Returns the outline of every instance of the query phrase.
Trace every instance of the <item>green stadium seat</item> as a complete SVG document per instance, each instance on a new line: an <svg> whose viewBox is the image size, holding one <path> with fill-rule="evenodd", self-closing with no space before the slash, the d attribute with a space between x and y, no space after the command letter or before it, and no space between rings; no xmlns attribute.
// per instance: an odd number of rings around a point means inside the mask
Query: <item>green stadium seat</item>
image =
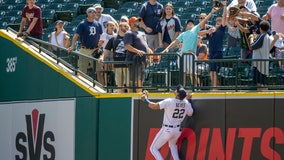
<svg viewBox="0 0 284 160"><path fill-rule="evenodd" d="M104 8L103 12L106 14L115 14L117 12L116 9L112 8Z"/></svg>
<svg viewBox="0 0 284 160"><path fill-rule="evenodd" d="M175 14L182 15L184 11L184 8L182 7L174 7L174 10Z"/></svg>
<svg viewBox="0 0 284 160"><path fill-rule="evenodd" d="M15 22L16 18L15 16L4 16L6 17L2 17L1 20L2 22L6 22L8 24L12 23L13 24Z"/></svg>
<svg viewBox="0 0 284 160"><path fill-rule="evenodd" d="M88 8L93 6L93 4L79 4L78 13L79 14L84 14L85 16L86 12L86 11Z"/></svg>
<svg viewBox="0 0 284 160"><path fill-rule="evenodd" d="M54 0L53 3L59 3L63 5L69 3L69 1L67 0Z"/></svg>
<svg viewBox="0 0 284 160"><path fill-rule="evenodd" d="M130 9L138 8L139 7L139 3L137 2L131 1L133 2L126 2L121 5L120 8L132 8Z"/></svg>
<svg viewBox="0 0 284 160"><path fill-rule="evenodd" d="M14 22L15 24L20 23L21 23L22 18L21 17L17 17L15 21Z"/></svg>
<svg viewBox="0 0 284 160"><path fill-rule="evenodd" d="M86 19L86 14L81 14L79 15L75 17L74 17L73 21L81 21ZM72 22L71 21L71 23L72 23Z"/></svg>
<svg viewBox="0 0 284 160"><path fill-rule="evenodd" d="M186 1L177 1L179 2L175 2L174 7L185 7L189 6L192 2Z"/></svg>
<svg viewBox="0 0 284 160"><path fill-rule="evenodd" d="M70 26L72 25L65 27L64 27L66 32L70 34L70 35L74 35L74 34L76 30L76 26Z"/></svg>
<svg viewBox="0 0 284 160"><path fill-rule="evenodd" d="M5 14L9 16L21 17L22 11L23 10L13 10L8 12Z"/></svg>
<svg viewBox="0 0 284 160"><path fill-rule="evenodd" d="M6 11L2 10L0 12L0 18L5 16L6 15Z"/></svg>
<svg viewBox="0 0 284 160"><path fill-rule="evenodd" d="M126 15L124 14L117 13L111 16L116 20L119 21L122 15Z"/></svg>
<svg viewBox="0 0 284 160"><path fill-rule="evenodd" d="M20 3L19 0L5 0L5 4L15 5L13 4L17 3Z"/></svg>
<svg viewBox="0 0 284 160"><path fill-rule="evenodd" d="M190 13L186 12L188 13L184 13L181 15L180 16L181 19L191 19L196 20L196 19L198 16L194 13Z"/></svg>
<svg viewBox="0 0 284 160"><path fill-rule="evenodd" d="M77 3L70 2L68 3L63 5L62 10L69 10L73 12L78 12L79 4Z"/></svg>
<svg viewBox="0 0 284 160"><path fill-rule="evenodd" d="M140 9L141 8L135 8L137 9L132 9L132 15L137 16L139 15Z"/></svg>
<svg viewBox="0 0 284 160"><path fill-rule="evenodd" d="M70 26L75 27L84 19L77 18L77 16L75 20L74 18L70 23L68 27ZM85 17L84 16L84 18L85 18Z"/></svg>
<svg viewBox="0 0 284 160"><path fill-rule="evenodd" d="M54 16L55 14L55 10L53 9L44 9L42 12L42 17L48 19L52 19L53 21L55 17Z"/></svg>
<svg viewBox="0 0 284 160"><path fill-rule="evenodd" d="M7 25L7 22L1 20L2 18L0 20L0 27L1 29L5 29Z"/></svg>
<svg viewBox="0 0 284 160"><path fill-rule="evenodd" d="M15 30L16 31L18 31L20 27L20 23L15 23L13 24L7 24L7 27L9 27Z"/></svg>
<svg viewBox="0 0 284 160"><path fill-rule="evenodd" d="M14 6L10 4L3 4L5 5L0 5L0 11L10 11L14 9Z"/></svg>
<svg viewBox="0 0 284 160"><path fill-rule="evenodd" d="M36 4L51 4L53 1L54 0L37 0Z"/></svg>
<svg viewBox="0 0 284 160"><path fill-rule="evenodd" d="M63 6L61 3L54 3L47 5L47 7L45 8L52 9L53 9L57 11L61 11Z"/></svg>
<svg viewBox="0 0 284 160"><path fill-rule="evenodd" d="M119 14L130 15L132 13L132 9L130 8L119 8L116 13Z"/></svg>
<svg viewBox="0 0 284 160"><path fill-rule="evenodd" d="M16 10L21 10L22 11L25 6L27 5L23 3L21 4L16 4L13 9Z"/></svg>
<svg viewBox="0 0 284 160"><path fill-rule="evenodd" d="M59 20L71 22L72 21L72 17L73 15L71 11L56 11L55 14L55 20Z"/></svg>

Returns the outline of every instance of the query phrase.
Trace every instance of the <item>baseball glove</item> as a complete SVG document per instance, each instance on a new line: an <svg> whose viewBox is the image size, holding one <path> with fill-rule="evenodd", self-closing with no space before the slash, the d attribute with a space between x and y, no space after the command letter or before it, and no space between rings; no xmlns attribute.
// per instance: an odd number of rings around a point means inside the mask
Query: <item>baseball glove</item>
<svg viewBox="0 0 284 160"><path fill-rule="evenodd" d="M149 92L147 90L143 90L142 94L145 95L145 98L149 98L148 97Z"/></svg>
<svg viewBox="0 0 284 160"><path fill-rule="evenodd" d="M242 18L238 17L236 17L239 23L244 25L245 24L249 24L249 20L247 19Z"/></svg>
<svg viewBox="0 0 284 160"><path fill-rule="evenodd" d="M29 33L27 32L19 32L17 35L17 37L27 38L25 37L29 36Z"/></svg>
<svg viewBox="0 0 284 160"><path fill-rule="evenodd" d="M237 7L230 7L229 10L229 17L236 17L239 13L240 9Z"/></svg>
<svg viewBox="0 0 284 160"><path fill-rule="evenodd" d="M101 57L100 56L104 53L103 52L102 48L97 48L97 50L96 48L92 54L93 57L97 59Z"/></svg>
<svg viewBox="0 0 284 160"><path fill-rule="evenodd" d="M223 6L223 5L220 1L214 0L213 2L213 6L212 6L215 11L218 12L222 10Z"/></svg>

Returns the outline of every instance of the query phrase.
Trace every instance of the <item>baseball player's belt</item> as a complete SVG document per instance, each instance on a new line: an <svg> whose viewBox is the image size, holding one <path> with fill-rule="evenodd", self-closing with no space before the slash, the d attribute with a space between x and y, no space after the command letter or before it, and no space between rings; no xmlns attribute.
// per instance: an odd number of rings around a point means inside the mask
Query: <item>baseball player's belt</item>
<svg viewBox="0 0 284 160"><path fill-rule="evenodd" d="M181 126L179 125L171 125L163 124L163 126L171 128L176 128Z"/></svg>

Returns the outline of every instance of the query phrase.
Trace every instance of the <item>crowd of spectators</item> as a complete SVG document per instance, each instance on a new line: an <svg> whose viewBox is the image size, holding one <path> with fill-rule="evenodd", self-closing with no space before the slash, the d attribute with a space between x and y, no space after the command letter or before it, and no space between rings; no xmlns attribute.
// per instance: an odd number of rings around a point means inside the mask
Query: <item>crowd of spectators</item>
<svg viewBox="0 0 284 160"><path fill-rule="evenodd" d="M284 32L283 28L284 20L284 0L280 0L276 3L267 8L267 13L260 15L257 11L256 3L252 0L234 0L230 3L223 1L216 6L213 6L211 12L207 13L200 13L199 18L199 23L195 25L195 21L189 17L187 21L186 26L182 26L179 16L174 13L174 4L170 3L163 5L156 0L149 0L142 4L137 17L127 17L127 15L122 16L118 21L110 15L102 13L104 9L100 4L96 4L86 10L87 20L80 22L77 27L70 47L62 44L71 51L75 49L75 43L79 37L81 44L78 51L91 57L94 50L101 48L104 52L95 64L89 60L79 56L79 69L86 74L90 68L96 72L96 77L97 81L104 85L109 85L109 81L110 77L106 75L106 70L114 72L113 65L101 65L105 61L112 61L118 59L114 57L125 53L125 60L135 62L137 67L134 72L132 67L128 66L127 80L121 80L116 83L117 86L130 85L141 87L145 78L145 68L152 62L159 63L161 60L160 56L152 57L144 55L153 53L155 50L162 49L165 54L171 49L179 49L180 54L191 52L196 56L184 58L184 86L187 86L186 81L187 76L198 79L198 77L192 77L192 73L198 73L208 68L210 72L210 76L211 86L215 87L219 85L217 74L221 66L217 63L202 64L195 68L200 71L193 71L192 66L194 65L193 58L201 60L222 59L224 55L230 55L230 52L223 52L232 47L240 47L240 52L239 57L242 59L263 59L276 58L280 59L284 58L283 45ZM269 73L268 61L257 65L253 64L251 69L255 72L253 78L255 84L262 86L265 84L265 78ZM211 16L218 12L222 12L221 17L214 17L215 26L208 25L207 23ZM111 45L117 37L125 37L118 46ZM24 14L21 26L25 24L25 20L32 21ZM31 34L35 22L25 31ZM123 45L125 50L118 53L116 48ZM278 64L280 69L284 69L284 64L280 60ZM137 74L136 80L131 78L131 72ZM19 36L24 31L22 26L19 31ZM138 60L133 60L133 55L138 55ZM224 38L227 37L227 44L224 46ZM130 29L127 31L121 28L126 26ZM204 47L200 50L201 42L207 42L201 45ZM53 44L59 43L52 38ZM28 4L33 2L33 0L27 0ZM193 85L199 85L199 80ZM55 25L65 24L61 22ZM142 91L139 87L136 91Z"/></svg>

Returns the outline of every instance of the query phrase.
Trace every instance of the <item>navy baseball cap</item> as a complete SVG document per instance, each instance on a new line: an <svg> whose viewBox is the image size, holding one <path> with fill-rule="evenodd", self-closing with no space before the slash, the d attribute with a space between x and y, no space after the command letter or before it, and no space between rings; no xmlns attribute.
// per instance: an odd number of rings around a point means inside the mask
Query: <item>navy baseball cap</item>
<svg viewBox="0 0 284 160"><path fill-rule="evenodd" d="M181 101L182 100L186 97L186 92L182 85L178 85L176 89L179 97Z"/></svg>
<svg viewBox="0 0 284 160"><path fill-rule="evenodd" d="M188 19L186 22L186 24L190 23L190 22L194 24L194 20L192 19Z"/></svg>

